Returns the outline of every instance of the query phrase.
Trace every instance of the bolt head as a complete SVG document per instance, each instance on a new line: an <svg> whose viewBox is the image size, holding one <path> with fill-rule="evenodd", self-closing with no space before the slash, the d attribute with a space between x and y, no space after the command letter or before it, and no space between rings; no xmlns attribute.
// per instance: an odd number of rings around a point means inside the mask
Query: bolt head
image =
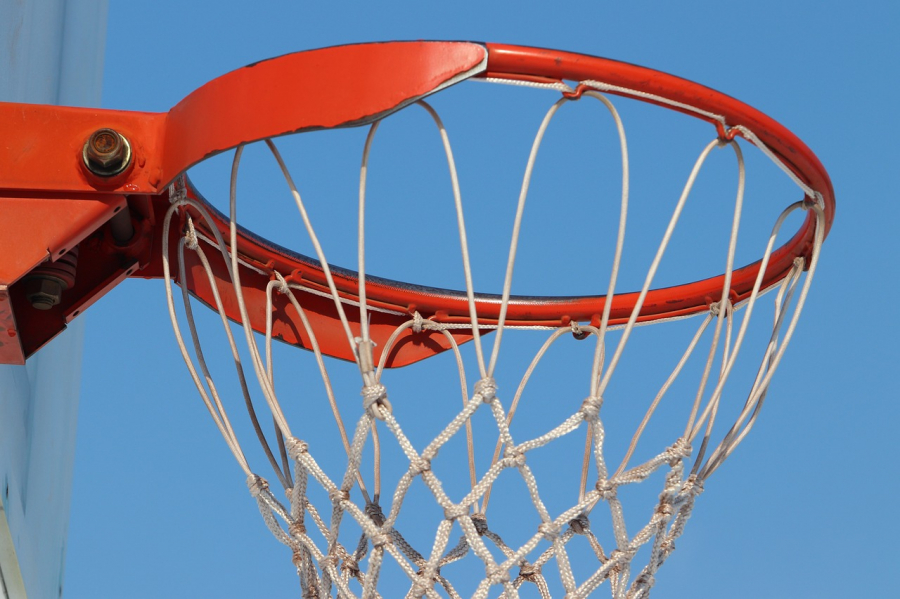
<svg viewBox="0 0 900 599"><path fill-rule="evenodd" d="M85 143L83 151L83 159L85 167L93 174L103 177L109 177L121 173L130 163L132 158L131 147L127 139L115 130L106 128L94 131Z"/></svg>
<svg viewBox="0 0 900 599"><path fill-rule="evenodd" d="M64 289L63 282L58 278L42 277L32 277L26 280L26 296L33 307L39 310L48 310L60 302L62 293Z"/></svg>

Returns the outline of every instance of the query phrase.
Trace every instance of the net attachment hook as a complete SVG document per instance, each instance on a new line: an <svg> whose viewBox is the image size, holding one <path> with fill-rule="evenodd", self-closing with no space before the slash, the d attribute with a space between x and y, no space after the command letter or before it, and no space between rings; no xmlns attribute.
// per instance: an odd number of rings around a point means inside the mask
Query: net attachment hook
<svg viewBox="0 0 900 599"><path fill-rule="evenodd" d="M583 330L581 326L576 322L572 321L571 325L572 333L573 337L577 340L583 340L587 338L591 334L587 331Z"/></svg>
<svg viewBox="0 0 900 599"><path fill-rule="evenodd" d="M574 90L568 91L563 91L561 95L567 99L575 101L580 99L586 90L592 89L589 86L583 83L578 83Z"/></svg>
<svg viewBox="0 0 900 599"><path fill-rule="evenodd" d="M739 127L726 127L725 123L717 121L715 125L720 142L720 143L725 144L734 141L735 137L740 133Z"/></svg>

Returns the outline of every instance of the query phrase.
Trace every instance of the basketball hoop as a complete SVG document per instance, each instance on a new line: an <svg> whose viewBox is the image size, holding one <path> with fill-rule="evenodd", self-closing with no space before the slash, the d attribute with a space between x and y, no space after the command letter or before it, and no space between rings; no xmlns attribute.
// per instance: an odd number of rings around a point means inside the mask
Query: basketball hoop
<svg viewBox="0 0 900 599"><path fill-rule="evenodd" d="M473 562L482 568L471 595L515 597L530 583L544 599L557 587L569 597L586 597L607 582L613 598L647 597L707 481L753 427L802 311L834 213L834 196L827 173L812 152L785 128L759 112L709 88L649 69L586 55L505 45L452 42L396 42L336 47L288 55L236 70L199 88L166 114L151 114L0 103L0 128L8 142L0 151L0 190L7 223L42 225L6 242L0 263L0 319L10 333L0 347L3 362L22 362L104 293L129 276L163 278L178 345L203 401L245 476L267 526L290 550L305 598L393 596L461 597L459 578L471 579ZM592 296L528 297L511 294L523 213L540 144L557 110L578 100L596 102L614 121L621 157L621 188L617 235L607 279ZM449 168L466 290L451 291L372 277L366 270L366 195L370 152L380 124L400 110L425 110L440 135ZM463 196L447 128L426 98L467 79L557 91L539 127L525 167L501 295L477 293L469 254ZM611 96L647 103L710 123L710 137L692 168L638 292L617 292L629 205L629 155L625 127ZM330 266L309 213L273 138L292 133L368 125L359 176L358 263L356 272ZM653 281L704 161L719 147L734 153L738 173L729 241L720 276L656 289ZM635 327L693 317L698 322L693 334L635 431L618 466L610 464L600 412ZM258 237L236 225L237 178L245 145L265 142L287 183L316 256L304 257ZM272 339L312 351L341 438L342 458L319 454L307 437L308 421L291 422L275 385ZM574 389L559 389L568 414L523 441L512 424L526 387L550 347L569 334L585 341L591 364ZM757 262L741 267L735 259L745 191L744 149L761 151L798 189L800 198L778 214ZM194 318L191 295L219 313L253 427L285 498L282 502L245 451L226 409L226 393L215 383ZM412 364L449 351L455 373L422 384L458 384L463 406L437 429L423 431L415 415L393 407L384 370ZM652 417L696 350L705 341L709 346L681 430L649 459L631 464ZM549 509L541 490L547 487L528 462L533 452L563 445L580 430L585 436L582 453L555 453L553 459L581 464L580 490L564 509ZM190 166L234 148L228 216L206 202L184 173ZM511 397L494 380L505 332L523 329L544 337L539 350L523 369ZM496 530L486 512L493 488L513 471L519 475L527 514L518 530ZM623 496L633 484L659 477L663 486L648 521L636 533L627 529ZM737 361L761 299L768 291L775 298L772 319L757 366ZM337 398L329 371L328 356L356 363L364 400L353 408ZM465 436L470 486L452 489L435 460L440 449ZM732 423L716 437L728 380L736 370L755 371ZM402 514L421 509L439 514L421 523L435 532L431 544L420 547L398 523ZM274 447L264 434L244 368L247 357L275 426ZM483 413L493 424L488 467L478 470L472 422ZM387 443L395 444L399 470L394 486L383 494L381 464ZM790 214L807 213L797 232L779 248L775 240ZM604 503L611 512L609 540L595 532L596 509ZM473 386L466 370L462 345L470 342L478 374ZM583 540L587 557L573 567L573 548ZM240 350L229 320L240 325L247 349ZM411 487L422 484L430 497L409 500ZM191 342L185 342L179 319L186 318ZM181 318L172 282L181 288ZM375 465L371 474L361 465L370 455ZM350 85L356 93L324 94ZM494 339L489 352L482 341L488 332ZM384 574L387 561L399 576Z"/></svg>

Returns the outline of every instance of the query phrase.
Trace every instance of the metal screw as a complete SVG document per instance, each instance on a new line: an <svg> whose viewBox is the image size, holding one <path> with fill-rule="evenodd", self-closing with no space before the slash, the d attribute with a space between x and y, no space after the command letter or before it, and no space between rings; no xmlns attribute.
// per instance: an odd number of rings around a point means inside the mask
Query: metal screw
<svg viewBox="0 0 900 599"><path fill-rule="evenodd" d="M83 149L83 159L85 167L94 174L103 177L110 177L120 173L126 169L130 163L132 158L131 146L127 139L115 130L106 128L95 131L87 140Z"/></svg>

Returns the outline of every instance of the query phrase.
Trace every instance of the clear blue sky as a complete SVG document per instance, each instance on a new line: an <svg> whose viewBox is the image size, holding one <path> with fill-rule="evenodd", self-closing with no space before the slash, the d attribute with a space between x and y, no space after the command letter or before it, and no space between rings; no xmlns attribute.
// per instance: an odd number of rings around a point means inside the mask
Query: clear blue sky
<svg viewBox="0 0 900 599"><path fill-rule="evenodd" d="M837 195L837 214L804 315L754 431L724 467L711 478L675 553L658 574L654 597L835 597L892 595L897 522L892 509L897 490L897 466L890 462L898 424L898 315L889 302L898 294L895 235L900 213L890 182L898 160L897 80L900 9L895 2L709 2L457 2L233 3L156 1L110 3L103 107L162 112L209 79L260 59L296 51L353 42L419 38L494 41L574 50L653 67L709 85L766 112L806 141L829 170ZM292 597L300 594L288 551L265 530L240 472L201 405L173 343L161 281L129 281L89 311L65 586L65 597ZM581 137L580 120L563 121L547 154L543 208L535 199L523 273L539 274L536 263L591 241L590 227L602 225L612 210L581 203L590 179L577 179L591 165L565 154L566 136ZM383 225L403 230L403 248L446 238L455 253L453 228L431 229L430 221L445 219L447 183L440 188L440 208L420 179L419 159L443 173L435 135L420 122L427 149L379 156L382 169L396 157L403 182ZM307 154L297 178L322 226L331 262L352 267L354 240L328 211L354 206L356 179L330 172L333 165L357 164L363 131L338 134L350 156ZM520 130L497 129L514 151L471 158L484 140L465 135L462 116L449 107L448 122L459 123L460 162L486 173L496 160L496 172L486 181L472 175L462 183L485 201L514 202L527 148L541 115L531 106L508 109L522 124ZM523 276L523 292L577 291L590 262L581 255L554 264L560 283ZM275 225L292 217L267 196L245 204L249 225L286 244L294 233ZM676 127L643 138L645 144L672 148L673 181L685 176L701 146L676 144ZM396 265L372 273L412 279L442 251L414 248ZM651 214L657 189L667 189L669 171L645 169L634 182ZM639 364L620 385L622 402L648 404ZM762 205L767 224L786 202L777 197L766 205L768 188L751 182L747 197ZM679 349L636 344L629 350L655 361L674 360ZM689 225L701 241L721 221L699 214ZM428 282L458 286L458 270L423 273ZM219 164L197 173L201 179L219 175L208 195L227 189ZM346 368L348 401L358 406L357 382ZM666 277L690 276L690 265L673 264ZM734 186L726 175L719 186L728 202ZM311 362L311 354L284 355L288 361ZM506 222L496 230L502 248L509 231ZM540 403L532 403L530 419L543 419ZM538 233L559 236L551 243L538 243ZM271 191L288 203L281 181ZM584 120L600 113L594 108L577 114ZM635 149L640 156L640 125L636 123ZM286 363L281 375L303 367ZM484 265L484 281L497 274ZM634 110L632 122L649 112ZM334 422L322 420L330 435Z"/></svg>

